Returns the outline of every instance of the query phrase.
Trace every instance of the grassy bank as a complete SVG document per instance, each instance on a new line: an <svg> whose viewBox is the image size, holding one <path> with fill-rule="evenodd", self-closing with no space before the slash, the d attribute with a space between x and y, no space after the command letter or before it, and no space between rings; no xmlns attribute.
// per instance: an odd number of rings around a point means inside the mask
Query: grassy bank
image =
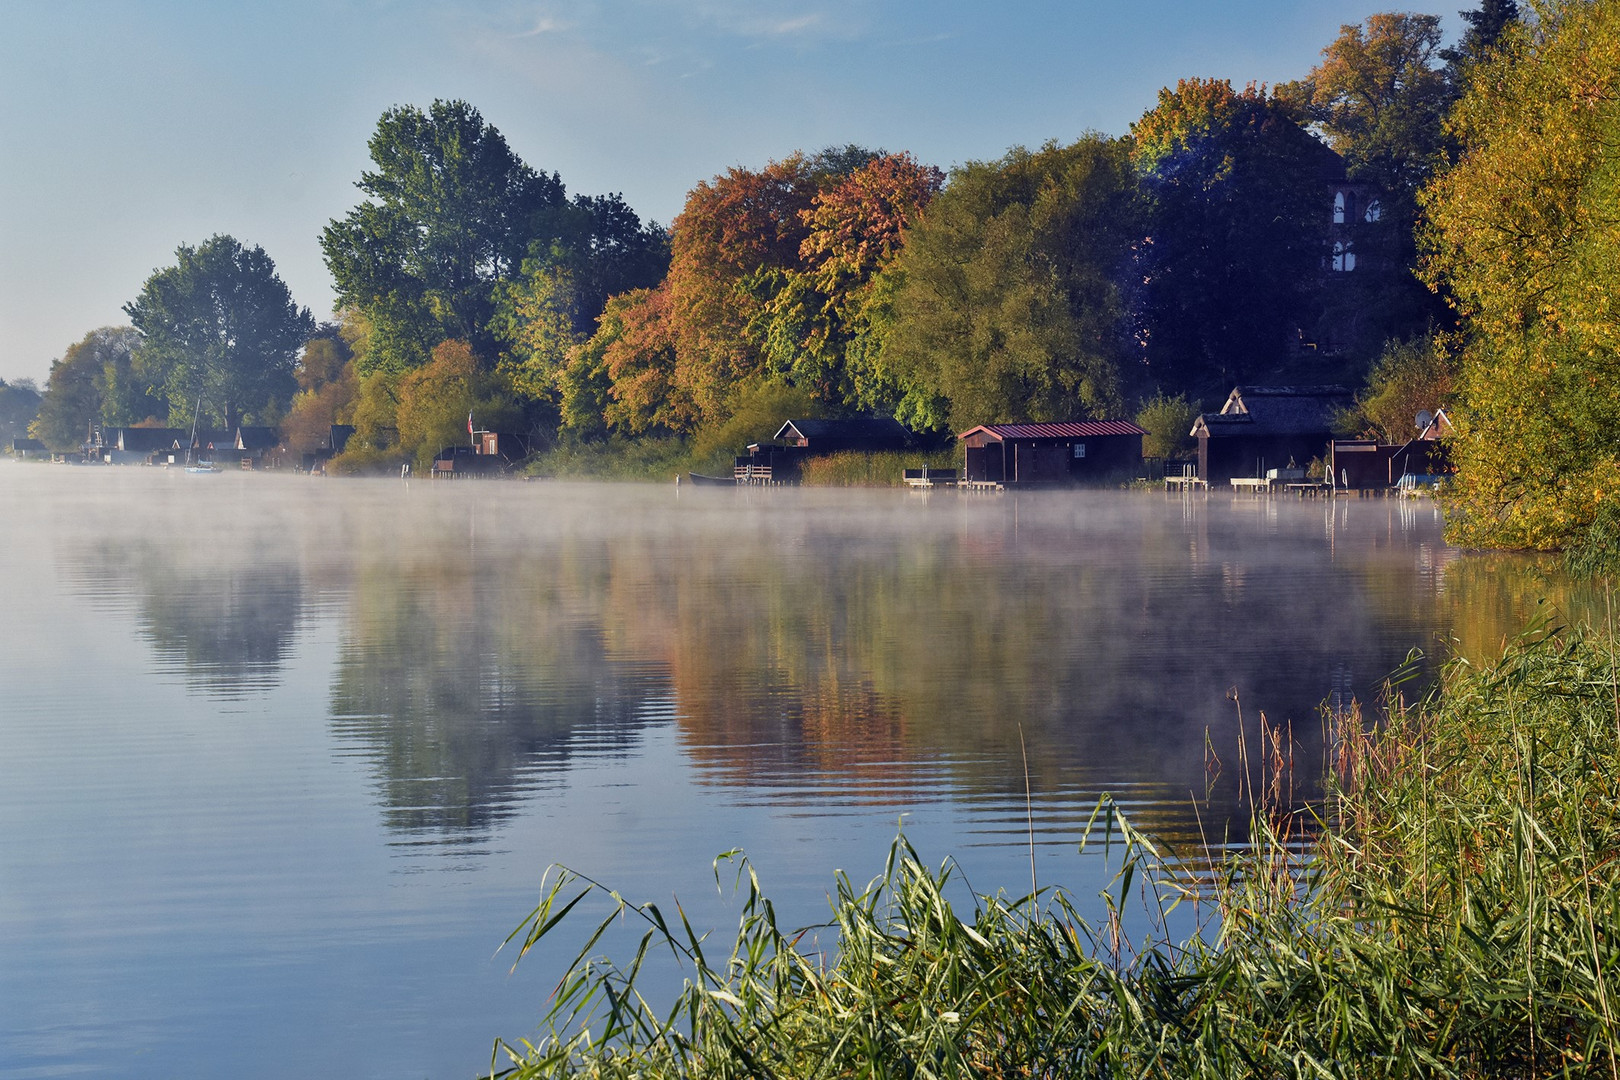
<svg viewBox="0 0 1620 1080"><path fill-rule="evenodd" d="M950 864L933 870L902 842L871 886L838 880L830 957L800 949L807 939L779 927L744 862L744 912L734 944L717 948L653 907L618 903L594 936L575 925L597 885L564 874L517 937L526 948L543 937L580 932L587 943L561 982L538 1044L498 1048L496 1067L521 1077L1354 1077L1619 1077L1620 1005L1620 676L1612 644L1589 633L1527 638L1491 667L1450 666L1441 692L1415 707L1394 707L1373 726L1356 714L1336 718L1328 797L1305 830L1268 781L1281 757L1274 737L1237 769L1264 842L1196 872L1164 859L1124 821L1104 822L1129 850L1102 917L1087 920L1064 892L979 898L969 911L946 900ZM636 994L636 977L649 952L674 951L692 975L679 1001L657 1006ZM644 923L643 950L621 966L592 954L598 936L615 917ZM1172 942L1159 915L1196 897L1206 920L1202 934ZM1119 915L1133 904L1147 907L1148 940L1127 941Z"/></svg>
<svg viewBox="0 0 1620 1080"><path fill-rule="evenodd" d="M677 439L614 439L594 443L557 446L534 456L523 471L530 476L665 482L684 472L731 476L734 455L729 451L717 451ZM902 486L903 469L923 467L952 468L958 464L954 447L934 453L873 453L845 452L809 459L803 463L801 482L807 486Z"/></svg>

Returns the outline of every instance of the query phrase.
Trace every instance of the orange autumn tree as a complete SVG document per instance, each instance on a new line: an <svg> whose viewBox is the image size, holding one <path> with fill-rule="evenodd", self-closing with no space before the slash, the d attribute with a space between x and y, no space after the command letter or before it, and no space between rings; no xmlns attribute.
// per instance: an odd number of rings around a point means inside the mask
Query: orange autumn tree
<svg viewBox="0 0 1620 1080"><path fill-rule="evenodd" d="M891 409L896 395L875 372L888 306L879 277L943 182L941 171L918 163L908 154L883 154L850 147L811 155L796 154L758 170L737 168L694 187L672 229L672 263L668 279L656 289L631 292L611 301L590 341L572 353L562 385L564 426L578 435L687 433L724 423L744 397L770 384L804 392L820 411Z"/></svg>
<svg viewBox="0 0 1620 1080"><path fill-rule="evenodd" d="M906 231L917 224L925 208L943 186L943 173L903 153L877 156L838 183L817 194L801 216L809 231L800 246L800 266L756 279L756 288L768 297L759 316L748 327L749 336L763 351L767 370L779 380L804 388L830 409L891 412L902 393L897 383L881 369L882 346L891 317L890 292L877 279L902 248Z"/></svg>
<svg viewBox="0 0 1620 1080"><path fill-rule="evenodd" d="M677 356L673 383L694 402L700 420L722 420L727 414L727 400L733 385L760 374L761 358L746 329L762 312L765 301L746 285L760 275L797 267L801 245L809 230L801 217L826 179L815 172L809 158L796 154L757 171L738 168L698 185L690 192L684 209L672 224L671 265L666 283Z"/></svg>
<svg viewBox="0 0 1620 1080"><path fill-rule="evenodd" d="M684 389L676 386L676 347L668 289L662 286L656 289L638 289L610 299L599 321L597 333L572 353L562 379L562 419L565 427L579 436L596 437L612 431L632 435L666 435L691 430L697 419L697 406Z"/></svg>

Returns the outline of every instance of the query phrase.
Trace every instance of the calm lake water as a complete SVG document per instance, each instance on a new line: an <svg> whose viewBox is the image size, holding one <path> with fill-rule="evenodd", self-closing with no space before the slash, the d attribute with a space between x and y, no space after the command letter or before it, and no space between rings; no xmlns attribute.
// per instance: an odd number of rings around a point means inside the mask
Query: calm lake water
<svg viewBox="0 0 1620 1080"><path fill-rule="evenodd" d="M1075 845L1100 793L1110 792L1143 827L1188 846L1229 810L1221 781L1206 802L1208 749L1231 762L1238 716L1291 722L1303 748L1320 740L1319 704L1368 694L1415 649L1490 652L1557 583L1517 560L1466 558L1445 546L1430 503L1059 493L1002 497L553 484L435 484L0 464L0 1077L241 1075L469 1078L487 1067L493 1038L532 1036L560 957L541 951L515 972L499 945L535 903L546 866L567 863L641 899L680 899L698 923L728 931L737 905L715 887L713 856L746 847L790 922L819 920L836 868L862 880L878 872L898 826L930 860L956 855L977 891L1027 889L1026 757L1040 879L1086 895L1105 885L1109 871Z"/></svg>

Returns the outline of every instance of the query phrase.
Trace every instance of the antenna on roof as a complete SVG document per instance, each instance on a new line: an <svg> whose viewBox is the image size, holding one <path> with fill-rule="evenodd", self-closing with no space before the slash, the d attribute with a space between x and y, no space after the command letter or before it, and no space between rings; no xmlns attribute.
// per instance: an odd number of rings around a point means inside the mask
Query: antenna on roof
<svg viewBox="0 0 1620 1080"><path fill-rule="evenodd" d="M1420 431L1426 429L1432 425L1434 421L1434 416L1427 410L1421 410L1416 414L1415 421L1415 425Z"/></svg>

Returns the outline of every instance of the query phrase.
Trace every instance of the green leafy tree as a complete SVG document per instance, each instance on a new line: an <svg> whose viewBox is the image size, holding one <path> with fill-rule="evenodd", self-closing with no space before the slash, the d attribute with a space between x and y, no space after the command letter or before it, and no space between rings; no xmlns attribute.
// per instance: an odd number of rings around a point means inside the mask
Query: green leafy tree
<svg viewBox="0 0 1620 1080"><path fill-rule="evenodd" d="M1143 440L1143 456L1167 459L1183 457L1194 451L1196 444L1190 433L1199 413L1198 405L1181 396L1170 397L1161 393L1144 402L1138 411L1134 421L1148 433Z"/></svg>
<svg viewBox="0 0 1620 1080"><path fill-rule="evenodd" d="M53 362L37 415L29 430L58 453L83 445L93 423L120 425L132 424L169 412L167 403L135 388L141 383L133 373L132 356L142 337L133 327L98 327L65 351L63 357Z"/></svg>
<svg viewBox="0 0 1620 1080"><path fill-rule="evenodd" d="M444 339L462 339L483 355L495 356L496 285L515 277L536 239L549 247L563 228L568 205L560 178L533 171L510 149L502 135L465 101L435 101L426 112L408 105L385 111L368 146L376 170L364 172L357 185L368 199L323 230L321 243L341 304L360 308L373 323L373 338L359 373L385 370L398 374L426 362L431 349Z"/></svg>
<svg viewBox="0 0 1620 1080"><path fill-rule="evenodd" d="M1453 536L1471 544L1539 548L1561 547L1580 535L1620 492L1620 253L1620 0L1534 3L1535 34L1510 29L1495 51L1478 65L1452 115L1452 130L1462 149L1460 160L1425 189L1424 276L1453 295L1465 332L1459 372Z"/></svg>
<svg viewBox="0 0 1620 1080"><path fill-rule="evenodd" d="M24 437L40 408L42 397L31 380L20 379L9 382L0 379L0 439L9 440Z"/></svg>
<svg viewBox="0 0 1620 1080"><path fill-rule="evenodd" d="M954 171L942 192L929 205L877 287L892 288L892 321L886 327L880 362L903 392L896 415L917 429L963 429L979 423L1021 420L1067 420L1115 413L1120 406L1120 372L1127 342L1118 279L1136 231L1135 185L1123 142L1089 135L1070 146L1049 145L1034 153L1020 149L993 163L971 163Z"/></svg>
<svg viewBox="0 0 1620 1080"><path fill-rule="evenodd" d="M576 276L561 262L546 264L528 263L525 279L504 289L502 306L506 324L507 351L496 368L518 395L531 401L546 413L548 420L556 420L562 381L571 353L589 336L579 329L579 291Z"/></svg>
<svg viewBox="0 0 1620 1080"><path fill-rule="evenodd" d="M1141 359L1157 386L1183 390L1199 398L1222 395L1231 385L1285 364L1303 329L1314 327L1321 310L1320 282L1329 222L1322 180L1330 158L1323 145L1300 125L1298 112L1288 99L1252 85L1238 92L1225 80L1184 80L1174 89L1161 89L1157 106L1132 125L1132 159L1142 179L1148 219L1129 274L1129 297Z"/></svg>
<svg viewBox="0 0 1620 1080"><path fill-rule="evenodd" d="M372 323L372 340L360 363L362 376L381 369L400 374L424 363L437 343L452 339L468 342L478 356L492 362L516 331L508 291L555 267L572 279L576 333L587 334L609 296L660 281L669 262L668 236L656 225L645 226L619 195L568 197L558 175L534 171L513 152L501 134L465 101L436 101L425 111L407 105L384 112L368 147L376 170L363 173L358 186L368 199L322 231L322 246L342 304L359 308Z"/></svg>
<svg viewBox="0 0 1620 1080"><path fill-rule="evenodd" d="M189 425L201 402L201 419L232 430L248 415L279 414L295 388L293 373L299 353L315 327L307 309L297 307L268 255L259 246L245 247L230 236L217 235L196 248L182 244L176 251L177 264L153 272L135 299L123 307L143 337L134 355L134 371L162 391L172 423Z"/></svg>
<svg viewBox="0 0 1620 1080"><path fill-rule="evenodd" d="M1390 443L1404 442L1416 435L1415 420L1422 411L1431 413L1452 403L1456 369L1454 335L1432 332L1419 337L1389 342L1371 371L1367 387L1357 397L1353 414L1345 419L1347 428Z"/></svg>
<svg viewBox="0 0 1620 1080"><path fill-rule="evenodd" d="M531 260L524 270L527 278L539 270L552 269L570 279L575 333L588 337L610 298L626 292L656 286L663 280L670 266L670 237L658 223L644 224L618 193L605 196L573 196L562 242L541 254L531 244Z"/></svg>

